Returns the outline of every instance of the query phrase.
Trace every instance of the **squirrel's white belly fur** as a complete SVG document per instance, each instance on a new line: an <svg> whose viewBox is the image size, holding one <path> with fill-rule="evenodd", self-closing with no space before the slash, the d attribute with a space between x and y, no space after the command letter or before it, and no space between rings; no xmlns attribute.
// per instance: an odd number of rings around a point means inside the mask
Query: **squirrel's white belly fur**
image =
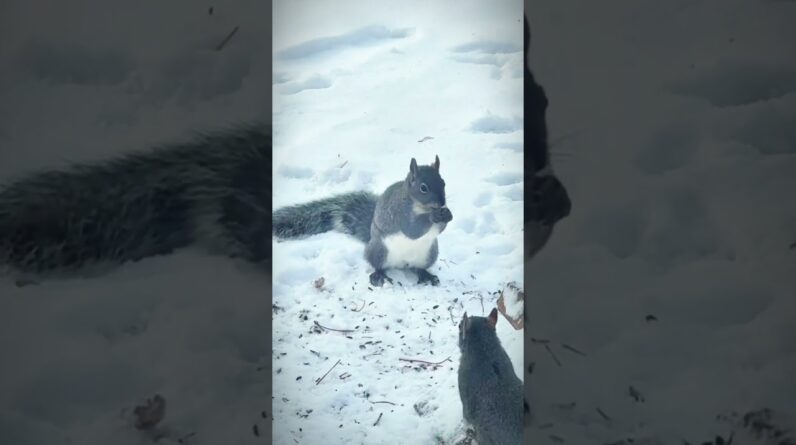
<svg viewBox="0 0 796 445"><path fill-rule="evenodd" d="M428 231L422 236L416 239L411 239L401 232L385 236L382 241L387 251L387 257L385 261L385 267L390 268L397 268L414 267L423 268L427 267L427 262L430 251L433 244L440 232L439 224L433 224Z"/></svg>

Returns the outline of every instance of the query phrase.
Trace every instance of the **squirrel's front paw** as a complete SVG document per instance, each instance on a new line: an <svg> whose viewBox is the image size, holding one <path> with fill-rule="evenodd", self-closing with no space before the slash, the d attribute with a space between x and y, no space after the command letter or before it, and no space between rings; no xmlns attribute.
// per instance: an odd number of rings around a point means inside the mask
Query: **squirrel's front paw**
<svg viewBox="0 0 796 445"><path fill-rule="evenodd" d="M572 205L566 189L563 184L557 177L550 175L538 179L533 183L531 201L526 209L526 219L537 221L549 226L570 215Z"/></svg>
<svg viewBox="0 0 796 445"><path fill-rule="evenodd" d="M375 287L379 287L383 286L384 282L386 281L392 284L393 280L382 271L377 270L370 274L369 279L370 283Z"/></svg>
<svg viewBox="0 0 796 445"><path fill-rule="evenodd" d="M446 223L452 221L452 214L450 210L446 207L435 209L432 213L431 218L432 216L432 222L437 223Z"/></svg>
<svg viewBox="0 0 796 445"><path fill-rule="evenodd" d="M440 282L439 278L437 276L430 273L424 269L414 269L418 276L418 284L423 284L427 283L433 286L438 286Z"/></svg>

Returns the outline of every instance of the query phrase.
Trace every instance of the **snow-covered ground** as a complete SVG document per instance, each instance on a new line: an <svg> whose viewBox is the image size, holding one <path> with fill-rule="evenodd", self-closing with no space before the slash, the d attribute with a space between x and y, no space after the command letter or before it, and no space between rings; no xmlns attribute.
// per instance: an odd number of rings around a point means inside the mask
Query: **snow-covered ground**
<svg viewBox="0 0 796 445"><path fill-rule="evenodd" d="M274 245L273 301L276 306L273 321L274 443L446 443L463 437L461 404L458 391L458 324L463 314L484 316L494 307L498 292L507 281L523 282L522 241L522 43L521 1L509 1L486 9L481 1L457 2L455 17L449 17L450 4L421 2L380 3L363 1L335 3L313 2L318 7L308 11L305 3L278 3L274 13L274 208L354 190L381 191L406 177L412 156L421 164L430 164L438 154L453 219L440 237L440 260L430 269L441 279L440 287L420 286L412 273L388 272L396 282L374 290L369 283L363 243L336 232ZM522 331L516 331L501 317L497 332L522 377ZM407 360L441 363L440 368ZM323 286L317 290L314 281L323 278ZM351 330L345 334L324 329Z"/></svg>
<svg viewBox="0 0 796 445"><path fill-rule="evenodd" d="M571 192L574 212L559 225L547 247L529 264L526 276L528 335L570 345L587 354L583 357L560 348L554 350L561 362L559 367L541 345L529 343L525 356L536 365L525 379L536 418L527 440L545 443L614 443L702 443L721 435L726 440L734 426L715 418L720 414L770 408L781 415L780 427L796 428L792 415L796 413L796 280L796 205L793 196L796 186L796 3L781 1L721 0L645 1L598 1L555 0L528 4L533 35L530 63L550 100L548 119L558 173ZM630 397L630 385L643 395L643 402ZM760 443L738 435L733 443Z"/></svg>
<svg viewBox="0 0 796 445"><path fill-rule="evenodd" d="M507 280L522 281L518 232L522 190L519 145L518 52L488 54L511 46L460 46L475 41L516 42L513 25L500 18L513 9L485 11L474 2L364 3L344 21L330 19L332 1L295 14L276 8L291 20L273 24L277 49L294 49L276 56L276 84L268 86L269 2L226 2L213 8L188 0L161 3L41 0L4 2L0 16L0 181L9 180L27 171L107 156L187 136L191 131L270 117L272 90L277 128L274 179L276 207L355 188L378 191L404 175L412 155L425 164L440 156L454 219L441 237L440 288L415 288L410 275L395 273L403 285L370 291L359 244L337 233L276 245L274 279L274 373L275 437L313 443L423 443L418 437L455 436L461 420L455 381L458 302L475 315L484 313L472 290L485 296ZM560 366L542 343L528 343L522 370L535 419L526 436L535 443L700 444L735 428L717 415L771 407L777 427L795 429L796 304L794 300L796 153L796 2L767 0L550 0L527 5L533 31L531 65L550 98L549 121L556 170L572 195L573 211L525 271L528 335L545 340ZM195 433L185 444L270 443L266 432L273 415L267 393L271 308L267 297L270 276L252 267L190 250L130 265L97 279L46 283L22 288L0 281L0 444L151 444L120 418L120 412L159 392L166 399L171 441ZM498 331L513 357L522 357L516 332L501 318ZM439 369L404 370L401 358L443 361ZM330 328L355 330L349 335L313 332L314 321ZM236 25L241 28L221 52L213 50ZM319 46L300 46L311 39L344 35ZM735 444L761 443L736 430ZM383 73L368 77L365 66ZM312 282L324 278L321 292Z"/></svg>
<svg viewBox="0 0 796 445"><path fill-rule="evenodd" d="M211 444L261 444L270 442L270 278L268 272L189 249L174 255L131 264L98 279L51 282L20 288L0 279L0 444L145 444L153 441L127 424L133 407L158 393L167 401L163 426L172 430L160 443ZM270 2L222 2L209 15L209 4L186 0L163 2L128 2L39 0L3 2L0 12L0 183L34 170L62 166L69 162L100 159L159 143L186 140L194 131L224 127L234 122L270 120ZM221 51L214 50L236 26L241 27Z"/></svg>

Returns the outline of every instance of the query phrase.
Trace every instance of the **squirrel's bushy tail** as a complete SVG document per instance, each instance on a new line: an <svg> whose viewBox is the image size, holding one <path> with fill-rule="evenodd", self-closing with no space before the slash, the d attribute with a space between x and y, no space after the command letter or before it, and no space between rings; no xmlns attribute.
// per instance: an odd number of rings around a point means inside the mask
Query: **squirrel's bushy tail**
<svg viewBox="0 0 796 445"><path fill-rule="evenodd" d="M268 236L268 216L271 205L270 182L271 131L268 125L245 125L200 135L186 142L169 144L99 162L73 165L65 169L32 173L13 182L0 186L0 272L9 269L14 273L35 274L83 269L94 264L134 261L198 243L226 255L258 261L270 258L271 241Z"/></svg>
<svg viewBox="0 0 796 445"><path fill-rule="evenodd" d="M273 233L276 237L284 239L300 238L333 230L351 235L364 242L368 242L370 238L370 228L376 206L377 196L368 192L352 192L327 198L282 208L274 210L272 221Z"/></svg>

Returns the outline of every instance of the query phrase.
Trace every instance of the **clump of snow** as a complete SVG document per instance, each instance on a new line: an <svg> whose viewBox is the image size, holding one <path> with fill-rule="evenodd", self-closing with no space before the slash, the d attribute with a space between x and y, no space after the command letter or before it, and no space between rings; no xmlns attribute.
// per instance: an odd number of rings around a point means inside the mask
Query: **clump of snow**
<svg viewBox="0 0 796 445"><path fill-rule="evenodd" d="M511 325L516 329L522 329L524 323L523 319L524 311L524 292L519 287L517 283L511 282L506 284L500 292L497 302L497 306L499 310L506 318Z"/></svg>

